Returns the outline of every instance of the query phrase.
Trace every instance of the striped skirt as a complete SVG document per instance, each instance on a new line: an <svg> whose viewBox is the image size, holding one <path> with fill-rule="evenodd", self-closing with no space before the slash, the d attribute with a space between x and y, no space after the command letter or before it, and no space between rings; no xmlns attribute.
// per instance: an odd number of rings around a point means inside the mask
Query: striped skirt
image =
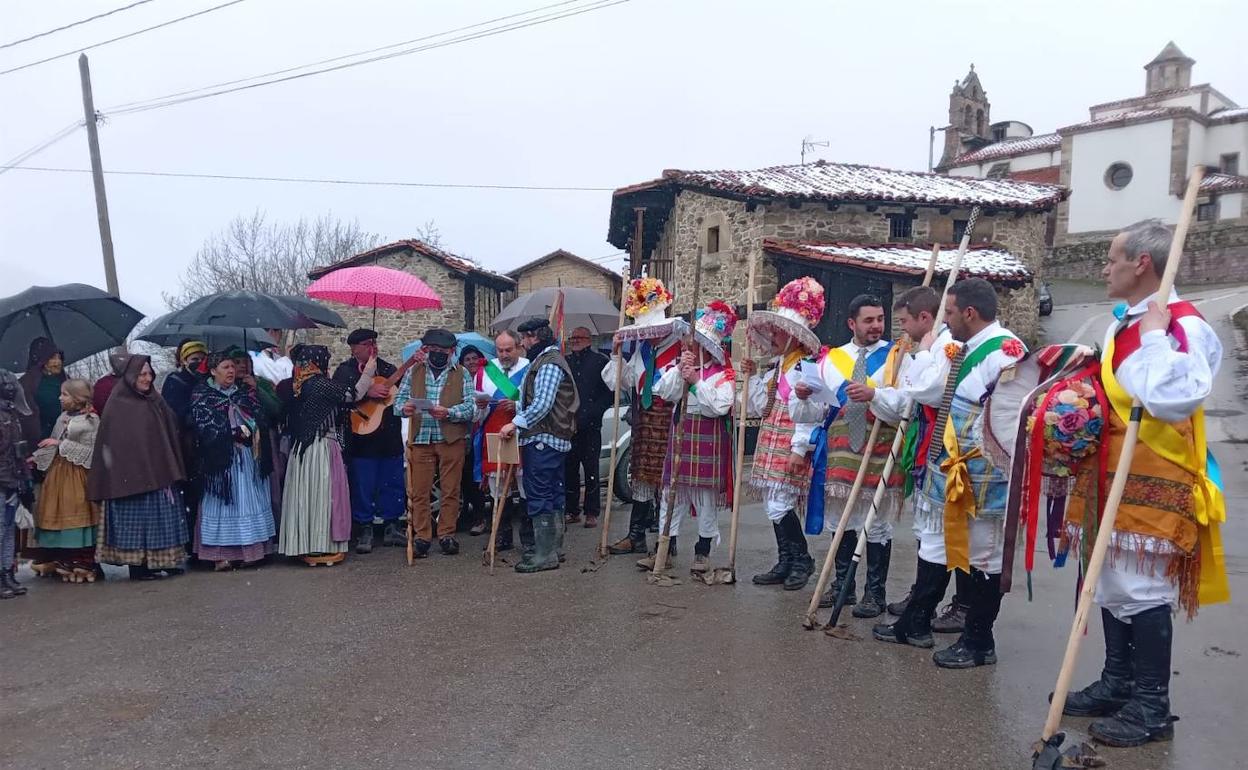
<svg viewBox="0 0 1248 770"><path fill-rule="evenodd" d="M234 450L233 462L230 470L232 498L230 502L207 491L202 499L197 529L196 552L200 559L215 561L230 560L256 561L265 554L265 547L275 534L270 495L269 480L261 476L257 463L249 447L237 446Z"/></svg>
<svg viewBox="0 0 1248 770"><path fill-rule="evenodd" d="M151 569L171 569L179 566L185 554L184 546L189 537L180 494L172 487L105 502L98 540L97 559L104 564L146 566Z"/></svg>
<svg viewBox="0 0 1248 770"><path fill-rule="evenodd" d="M655 397L651 407L645 410L638 405L634 413L638 422L632 426L630 445L631 449L630 478L634 499L642 501L654 499L655 493L662 483L669 438L672 433L672 417L673 407L671 403Z"/></svg>
<svg viewBox="0 0 1248 770"><path fill-rule="evenodd" d="M749 482L754 496L767 490L791 490L799 495L799 507L811 482L809 456L808 452L801 474L791 474L788 465L792 452L791 442L796 428L788 412L787 405L777 400L760 428L754 454L751 475Z"/></svg>
<svg viewBox="0 0 1248 770"><path fill-rule="evenodd" d="M292 451L287 463L278 552L290 556L346 552L350 533L351 507L345 467L340 448L336 441L323 437L306 448L303 452Z"/></svg>

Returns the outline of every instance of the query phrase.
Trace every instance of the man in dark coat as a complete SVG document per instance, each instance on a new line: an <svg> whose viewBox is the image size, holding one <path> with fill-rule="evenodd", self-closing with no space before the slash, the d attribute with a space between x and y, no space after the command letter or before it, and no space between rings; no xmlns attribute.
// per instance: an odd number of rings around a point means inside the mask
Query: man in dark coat
<svg viewBox="0 0 1248 770"><path fill-rule="evenodd" d="M573 328L569 341L570 351L566 357L581 401L576 416L576 432L572 440L572 448L566 459L565 495L566 499L566 523L571 524L581 521L581 494L583 477L584 499L584 528L596 528L600 507L599 463L602 443L602 420L604 411L613 404L613 394L603 381L600 373L609 361L606 356L591 348L592 336L590 330L584 327Z"/></svg>
<svg viewBox="0 0 1248 770"><path fill-rule="evenodd" d="M401 421L392 409L384 408L384 401L395 388L376 380L359 404L363 404L371 399L380 400L381 420L379 427L371 433L361 434L348 430L346 438L346 450L356 554L371 553L374 542L374 524L377 518L384 522L383 545L406 547L406 531L397 524L406 509L406 493L404 471L404 454ZM370 329L355 329L347 338L352 357L338 365L332 380L353 386L359 379L364 367L371 358L377 358L375 378L390 378L397 372L396 366L378 357L377 332Z"/></svg>

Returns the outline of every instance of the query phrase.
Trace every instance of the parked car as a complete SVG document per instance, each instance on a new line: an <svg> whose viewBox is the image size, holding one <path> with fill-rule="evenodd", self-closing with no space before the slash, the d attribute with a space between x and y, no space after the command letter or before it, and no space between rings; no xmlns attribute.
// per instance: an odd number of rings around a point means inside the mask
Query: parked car
<svg viewBox="0 0 1248 770"><path fill-rule="evenodd" d="M614 497L627 504L634 502L631 492L629 469L631 458L631 427L627 421L629 406L629 395L622 392L618 414L614 411L614 407L609 407L604 413L602 427L603 442L601 447L599 477L604 485L609 473L615 472ZM616 442L616 462L614 470L610 467L611 441L617 420L619 424L619 435Z"/></svg>
<svg viewBox="0 0 1248 770"><path fill-rule="evenodd" d="M1037 293L1039 316L1049 316L1053 310L1053 300L1049 284L1047 282L1041 284Z"/></svg>

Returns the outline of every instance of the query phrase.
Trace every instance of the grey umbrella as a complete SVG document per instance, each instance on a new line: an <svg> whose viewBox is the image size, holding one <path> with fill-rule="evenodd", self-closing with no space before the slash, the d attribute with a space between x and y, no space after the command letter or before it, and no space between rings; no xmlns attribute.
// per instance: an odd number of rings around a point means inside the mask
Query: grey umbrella
<svg viewBox="0 0 1248 770"><path fill-rule="evenodd" d="M569 330L582 326L587 328L595 335L615 332L618 327L620 309L598 292L588 289L565 287L548 287L518 297L507 305L491 323L491 328L496 331L507 329L515 330L524 320L533 317L547 318L555 303L558 292L562 291L564 296L564 329Z"/></svg>
<svg viewBox="0 0 1248 770"><path fill-rule="evenodd" d="M177 347L183 340L192 339L202 341L211 351L219 351L232 346L237 346L249 350L262 350L275 344L268 331L258 327L243 327L188 325L170 323L166 320L173 314L166 314L151 322L136 339L167 347Z"/></svg>
<svg viewBox="0 0 1248 770"><path fill-rule="evenodd" d="M317 323L299 310L278 297L248 290L237 290L205 296L192 302L182 309L171 312L162 318L165 323L183 326L201 326L282 329L316 328Z"/></svg>
<svg viewBox="0 0 1248 770"><path fill-rule="evenodd" d="M346 324L344 320L339 314L313 299L298 295L277 295L280 300L303 314L320 325L341 328L345 328Z"/></svg>
<svg viewBox="0 0 1248 770"><path fill-rule="evenodd" d="M143 318L143 314L117 298L97 288L83 284L68 284L54 287L34 286L20 293L0 300L0 366L17 372L26 369L30 342L39 337L47 337L63 352L65 365L82 360L94 354L125 343L127 336Z"/></svg>

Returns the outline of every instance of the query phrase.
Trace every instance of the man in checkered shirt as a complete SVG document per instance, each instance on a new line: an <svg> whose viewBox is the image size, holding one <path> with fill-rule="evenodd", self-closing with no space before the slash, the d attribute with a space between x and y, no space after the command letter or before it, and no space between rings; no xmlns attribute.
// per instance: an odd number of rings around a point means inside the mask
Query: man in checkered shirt
<svg viewBox="0 0 1248 770"><path fill-rule="evenodd" d="M500 434L505 440L520 433L521 466L525 469L522 479L535 534L535 549L514 567L517 572L530 573L558 568L565 524L565 459L572 446L571 440L576 431L576 412L579 406L579 398L569 365L555 343L553 331L546 319L532 318L519 325L521 344L526 348L531 362L522 384L517 412L512 421L501 428Z"/></svg>

